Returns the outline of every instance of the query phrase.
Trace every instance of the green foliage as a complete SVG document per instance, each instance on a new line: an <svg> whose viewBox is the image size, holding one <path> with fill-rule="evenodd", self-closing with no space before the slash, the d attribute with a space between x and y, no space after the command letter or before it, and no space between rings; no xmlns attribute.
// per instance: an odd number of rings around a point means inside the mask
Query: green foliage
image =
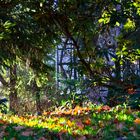
<svg viewBox="0 0 140 140"><path fill-rule="evenodd" d="M104 11L102 15L102 17L97 21L100 23L106 24L110 22L110 16L111 16L109 12L105 11Z"/></svg>
<svg viewBox="0 0 140 140"><path fill-rule="evenodd" d="M12 28L17 24L10 22L9 20L3 23L3 21L0 22L0 30L1 28L0 33L0 41L3 40L10 39L10 36L12 32Z"/></svg>
<svg viewBox="0 0 140 140"><path fill-rule="evenodd" d="M135 24L136 23L128 18L125 24L124 25L124 29L128 32L130 30L134 31L136 27Z"/></svg>

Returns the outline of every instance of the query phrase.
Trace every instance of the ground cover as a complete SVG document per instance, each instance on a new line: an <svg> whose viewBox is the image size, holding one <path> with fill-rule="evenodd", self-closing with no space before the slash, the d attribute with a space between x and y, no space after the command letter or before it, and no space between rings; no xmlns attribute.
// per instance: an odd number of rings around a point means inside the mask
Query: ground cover
<svg viewBox="0 0 140 140"><path fill-rule="evenodd" d="M41 115L43 116L27 115L22 116L18 115L4 114L0 114L0 139L5 140L62 140L117 140L140 140L140 114L139 110L133 110L124 106L117 106L111 109L109 106L97 105L91 105L87 107L83 107L77 106L73 109L64 107L57 107L54 111L50 112L45 112Z"/></svg>

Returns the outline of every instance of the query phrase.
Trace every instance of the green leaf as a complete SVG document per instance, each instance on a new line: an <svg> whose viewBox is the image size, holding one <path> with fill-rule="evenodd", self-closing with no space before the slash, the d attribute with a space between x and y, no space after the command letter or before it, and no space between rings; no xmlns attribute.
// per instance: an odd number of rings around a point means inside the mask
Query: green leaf
<svg viewBox="0 0 140 140"><path fill-rule="evenodd" d="M15 26L15 23L11 23L10 21L6 21L3 26L7 29L8 28Z"/></svg>
<svg viewBox="0 0 140 140"><path fill-rule="evenodd" d="M126 31L133 30L134 30L136 26L134 21L128 18L125 24L124 23L124 28Z"/></svg>
<svg viewBox="0 0 140 140"><path fill-rule="evenodd" d="M120 23L118 22L116 22L115 26L120 26Z"/></svg>

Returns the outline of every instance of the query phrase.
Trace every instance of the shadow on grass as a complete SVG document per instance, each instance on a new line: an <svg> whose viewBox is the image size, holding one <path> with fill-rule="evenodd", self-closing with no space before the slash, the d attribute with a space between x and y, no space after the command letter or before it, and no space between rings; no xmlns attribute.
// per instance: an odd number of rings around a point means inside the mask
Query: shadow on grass
<svg viewBox="0 0 140 140"><path fill-rule="evenodd" d="M56 132L52 132L47 129L43 128L32 127L22 126L17 124L13 124L13 123L11 124L0 124L0 139L3 140L1 139L8 140L46 140L44 139L49 140L59 140L60 138L59 139L59 134Z"/></svg>
<svg viewBox="0 0 140 140"><path fill-rule="evenodd" d="M60 140L62 136L60 136L60 133L55 131L51 131L46 128L30 127L16 124L12 123L7 123L3 121L3 122L0 123L0 140ZM71 138L73 137L68 134L65 134L64 138L67 139Z"/></svg>
<svg viewBox="0 0 140 140"><path fill-rule="evenodd" d="M0 140L92 140L97 140L97 137L92 136L72 135L67 132L63 131L52 131L46 128L30 127L24 125L20 125L13 123L9 123L2 121L4 122L0 122Z"/></svg>

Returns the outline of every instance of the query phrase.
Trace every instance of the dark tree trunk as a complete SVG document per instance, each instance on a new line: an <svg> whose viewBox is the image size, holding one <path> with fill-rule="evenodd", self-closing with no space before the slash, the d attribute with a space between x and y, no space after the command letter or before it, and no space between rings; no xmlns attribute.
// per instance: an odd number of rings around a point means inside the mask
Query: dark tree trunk
<svg viewBox="0 0 140 140"><path fill-rule="evenodd" d="M119 60L115 62L116 71L115 72L117 81L121 81L121 71L120 60Z"/></svg>
<svg viewBox="0 0 140 140"><path fill-rule="evenodd" d="M36 102L37 114L40 115L42 114L41 103L40 99L40 95L39 91L36 91Z"/></svg>
<svg viewBox="0 0 140 140"><path fill-rule="evenodd" d="M39 88L36 83L36 81L34 79L33 86L33 92L35 93L36 105L36 110L38 115L41 115L42 113L41 105L40 96L40 92Z"/></svg>
<svg viewBox="0 0 140 140"><path fill-rule="evenodd" d="M9 96L10 104L10 111L15 112L13 113L17 113L18 109L18 100L17 96L16 83L17 77L16 72L16 68L17 68L16 64L12 65L11 64L10 71L10 92Z"/></svg>

